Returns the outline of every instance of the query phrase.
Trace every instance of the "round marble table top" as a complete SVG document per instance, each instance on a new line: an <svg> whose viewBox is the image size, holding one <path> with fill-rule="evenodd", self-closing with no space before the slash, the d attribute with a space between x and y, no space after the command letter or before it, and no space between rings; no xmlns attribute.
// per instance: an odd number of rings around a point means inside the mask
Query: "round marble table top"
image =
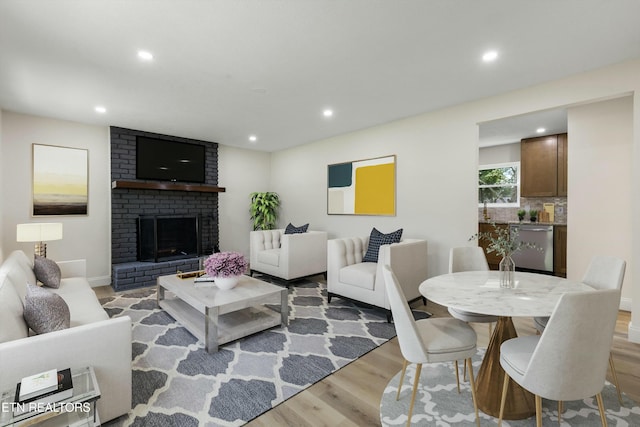
<svg viewBox="0 0 640 427"><path fill-rule="evenodd" d="M423 282L419 288L421 294L428 299L440 305L481 314L511 317L519 317L550 316L553 311L558 300L563 293L570 292L593 291L594 289L585 284L553 276L533 273L515 272L515 288L500 288L498 271L469 271L442 275L431 278Z"/></svg>

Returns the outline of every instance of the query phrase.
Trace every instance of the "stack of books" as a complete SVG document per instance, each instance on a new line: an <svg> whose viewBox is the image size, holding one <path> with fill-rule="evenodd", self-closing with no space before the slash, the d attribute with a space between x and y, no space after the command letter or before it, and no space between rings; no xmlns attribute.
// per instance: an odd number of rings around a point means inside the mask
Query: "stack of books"
<svg viewBox="0 0 640 427"><path fill-rule="evenodd" d="M24 378L17 384L15 398L14 415L20 415L26 412L36 411L38 407L57 402L73 397L73 386L71 370L68 368L60 371L55 369L40 373Z"/></svg>

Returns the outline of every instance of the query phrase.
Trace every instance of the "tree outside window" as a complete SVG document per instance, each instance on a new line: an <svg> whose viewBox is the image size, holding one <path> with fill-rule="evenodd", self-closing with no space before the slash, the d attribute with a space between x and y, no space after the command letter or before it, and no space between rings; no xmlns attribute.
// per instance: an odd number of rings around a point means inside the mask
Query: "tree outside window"
<svg viewBox="0 0 640 427"><path fill-rule="evenodd" d="M485 203L490 207L514 207L519 206L520 188L520 162L514 162L512 163L507 163L488 165L483 165L479 167L479 190L478 192L479 198L478 202L481 207Z"/></svg>

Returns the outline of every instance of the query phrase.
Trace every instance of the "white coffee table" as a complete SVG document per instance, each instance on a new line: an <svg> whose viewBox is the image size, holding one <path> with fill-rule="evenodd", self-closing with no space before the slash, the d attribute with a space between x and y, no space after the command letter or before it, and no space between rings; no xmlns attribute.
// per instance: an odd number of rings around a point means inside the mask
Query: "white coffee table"
<svg viewBox="0 0 640 427"><path fill-rule="evenodd" d="M157 304L179 322L196 337L204 341L207 352L211 353L219 351L217 346L275 326L288 324L288 289L244 275L240 279L237 286L229 290L221 290L215 286L207 287L195 287L193 278L182 279L176 275L158 276L157 283ZM280 306L280 313L266 306L268 304Z"/></svg>

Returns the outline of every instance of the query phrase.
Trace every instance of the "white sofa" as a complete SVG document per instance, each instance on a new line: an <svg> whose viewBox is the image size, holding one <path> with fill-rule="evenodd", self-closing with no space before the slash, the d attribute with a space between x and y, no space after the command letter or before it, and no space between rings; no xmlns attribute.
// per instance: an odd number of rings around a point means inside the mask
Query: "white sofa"
<svg viewBox="0 0 640 427"><path fill-rule="evenodd" d="M328 301L334 296L343 297L386 309L390 316L390 305L387 297L383 272L384 265L389 265L395 273L408 301L414 300L422 297L418 289L420 283L427 279L428 270L427 265L428 246L426 240L414 239L405 239L398 243L381 245L377 263L362 261L368 247L369 237L353 237L349 238L332 239L328 241L327 281Z"/></svg>
<svg viewBox="0 0 640 427"><path fill-rule="evenodd" d="M101 421L107 421L130 412L131 407L132 385L131 356L131 320L126 316L110 319L102 307L85 276L85 260L58 262L63 276L59 289L49 289L63 298L70 309L70 328L38 335L31 333L23 317L24 298L27 292L27 283L36 284L32 260L21 251L13 251L0 267L0 386L2 390L14 387L23 377L53 368L59 369L89 366L94 368L101 393L97 406Z"/></svg>
<svg viewBox="0 0 640 427"><path fill-rule="evenodd" d="M250 273L259 272L289 281L318 274L325 274L327 269L327 233L320 231L310 231L303 233L285 234L283 228L273 230L260 230L250 232Z"/></svg>

